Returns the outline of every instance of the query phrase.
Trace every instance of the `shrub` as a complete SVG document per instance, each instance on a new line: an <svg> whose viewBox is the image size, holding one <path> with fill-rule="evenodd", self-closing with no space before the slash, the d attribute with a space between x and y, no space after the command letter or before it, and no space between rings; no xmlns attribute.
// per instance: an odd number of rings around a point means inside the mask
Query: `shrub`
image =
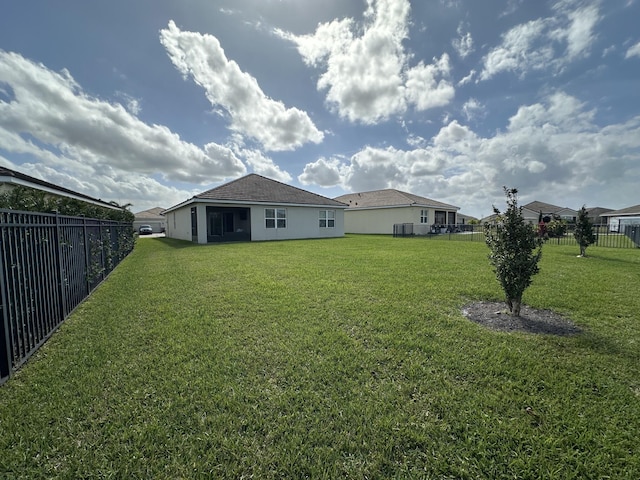
<svg viewBox="0 0 640 480"><path fill-rule="evenodd" d="M587 247L595 242L596 238L593 230L593 226L588 216L585 206L583 205L579 212L574 233L574 237L580 248L580 256L585 258Z"/></svg>
<svg viewBox="0 0 640 480"><path fill-rule="evenodd" d="M489 259L493 266L498 280L504 290L510 314L516 316L520 315L522 296L525 289L531 284L532 278L539 270L538 263L541 257L542 240L532 226L525 222L522 212L522 207L517 206L517 189L504 188L507 199L507 209L503 214L494 206L494 212L497 216L496 225L485 225L485 239L490 250Z"/></svg>
<svg viewBox="0 0 640 480"><path fill-rule="evenodd" d="M561 237L565 235L567 231L567 222L556 215L553 215L553 219L547 224L547 232L548 236L554 238Z"/></svg>
<svg viewBox="0 0 640 480"><path fill-rule="evenodd" d="M55 211L62 215L83 217L134 223L134 214L127 209L128 205L122 207L114 203L118 210L111 209L79 200L66 197L61 197L49 195L40 190L23 186L17 186L6 192L0 194L0 208L43 213L47 213Z"/></svg>

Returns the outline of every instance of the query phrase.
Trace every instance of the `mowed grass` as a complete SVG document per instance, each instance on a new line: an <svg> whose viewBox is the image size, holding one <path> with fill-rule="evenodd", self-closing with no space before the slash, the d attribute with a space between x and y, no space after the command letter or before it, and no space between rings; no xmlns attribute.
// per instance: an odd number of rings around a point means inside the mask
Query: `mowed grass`
<svg viewBox="0 0 640 480"><path fill-rule="evenodd" d="M589 247L589 258L577 258L577 247L545 245L540 272L525 294L525 304L562 312L584 331L572 337L493 332L469 321L461 314L461 306L475 300L502 300L502 293L487 260L488 248L481 242L428 241L377 236L349 236L340 239L211 245L201 246L165 239L141 239L131 254L46 344L0 391L0 478L370 478L529 478L640 478L640 251Z"/></svg>

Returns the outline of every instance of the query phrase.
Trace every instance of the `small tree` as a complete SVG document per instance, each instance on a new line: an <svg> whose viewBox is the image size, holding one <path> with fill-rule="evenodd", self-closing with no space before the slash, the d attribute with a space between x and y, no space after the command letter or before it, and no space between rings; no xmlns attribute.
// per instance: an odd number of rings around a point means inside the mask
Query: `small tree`
<svg viewBox="0 0 640 480"><path fill-rule="evenodd" d="M587 247L595 242L596 238L593 230L593 226L588 216L585 205L579 210L574 235L574 237L580 247L580 257L585 257Z"/></svg>
<svg viewBox="0 0 640 480"><path fill-rule="evenodd" d="M485 239L490 250L489 259L493 266L497 277L506 295L506 302L509 308L509 313L514 316L520 316L521 305L523 292L532 283L532 278L539 270L538 263L542 254L542 241L533 227L525 222L522 213L522 207L517 206L517 189L508 189L503 186L507 199L507 210L502 214L494 205L493 209L497 217L495 225L485 225Z"/></svg>
<svg viewBox="0 0 640 480"><path fill-rule="evenodd" d="M552 220L548 223L547 228L547 232L550 237L557 238L562 237L566 234L567 230L567 222L557 215L554 214Z"/></svg>

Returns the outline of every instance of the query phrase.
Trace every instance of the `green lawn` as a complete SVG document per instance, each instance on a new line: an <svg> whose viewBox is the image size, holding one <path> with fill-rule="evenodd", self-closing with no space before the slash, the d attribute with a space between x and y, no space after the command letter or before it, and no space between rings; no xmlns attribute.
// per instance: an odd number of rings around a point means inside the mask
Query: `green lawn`
<svg viewBox="0 0 640 480"><path fill-rule="evenodd" d="M579 336L561 337L491 332L463 318L460 307L472 300L500 300L502 295L487 258L488 248L480 242L453 242L377 236L349 236L339 239L198 246L165 239L139 239L135 250L22 369L0 389L0 478L358 478L488 478L640 478L640 250L588 248L589 258L577 258L577 247L545 245L540 272L523 298L526 304L564 313L584 330Z"/></svg>

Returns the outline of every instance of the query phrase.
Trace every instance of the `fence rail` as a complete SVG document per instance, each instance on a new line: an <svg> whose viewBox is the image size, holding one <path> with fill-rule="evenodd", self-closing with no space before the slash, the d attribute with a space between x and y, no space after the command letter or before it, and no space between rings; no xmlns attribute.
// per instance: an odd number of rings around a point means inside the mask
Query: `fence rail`
<svg viewBox="0 0 640 480"><path fill-rule="evenodd" d="M406 223L402 224L394 224L393 231L394 237L414 237L419 238L464 241L485 241L484 225L444 225L432 226L420 224ZM612 231L608 225L594 225L594 232L596 236L595 246L615 248L640 248L640 225L631 225L621 226L618 231ZM564 234L545 238L546 244L569 245L578 245L573 236L575 225L568 224Z"/></svg>
<svg viewBox="0 0 640 480"><path fill-rule="evenodd" d="M5 382L51 335L68 316L131 251L134 243L132 225L128 223L10 210L0 210L0 298L1 302L0 347L0 384Z"/></svg>

